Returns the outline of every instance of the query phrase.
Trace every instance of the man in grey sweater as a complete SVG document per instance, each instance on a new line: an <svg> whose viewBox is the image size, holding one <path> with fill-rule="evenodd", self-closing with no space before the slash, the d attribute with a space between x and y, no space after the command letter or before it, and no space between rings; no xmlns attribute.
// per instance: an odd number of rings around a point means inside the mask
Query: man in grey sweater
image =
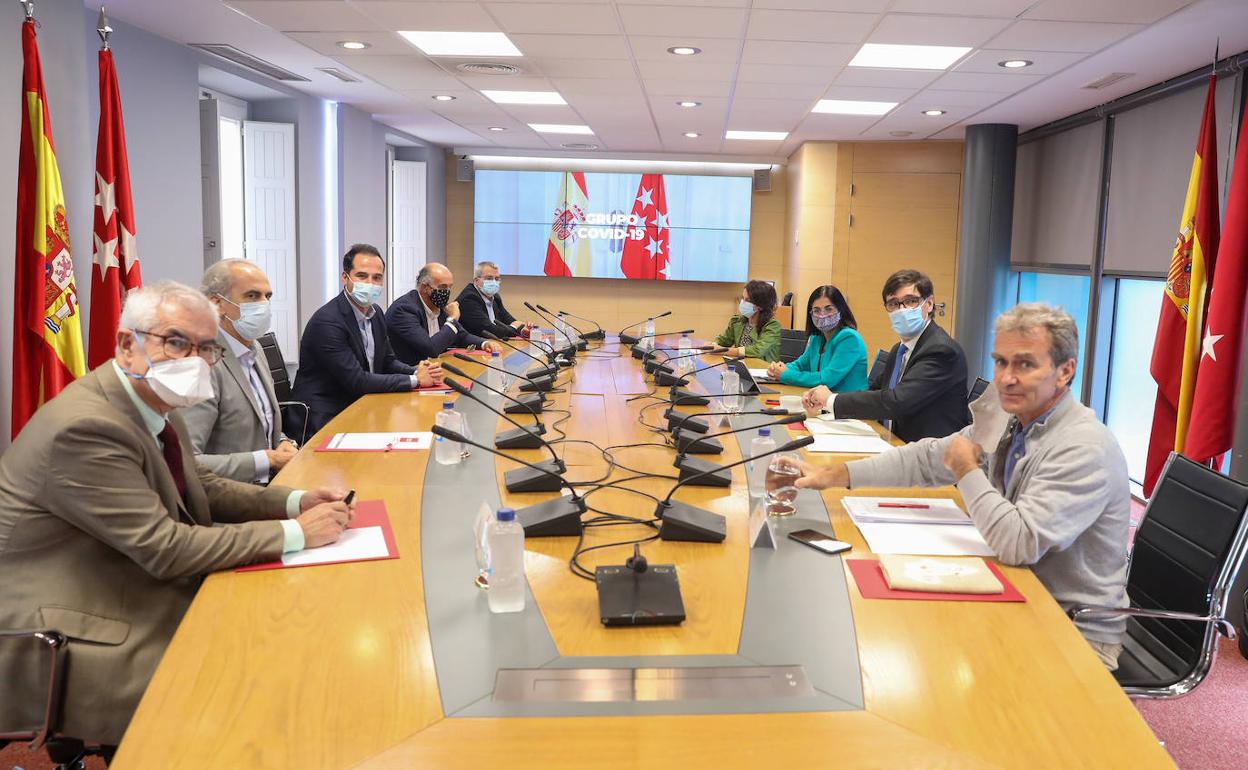
<svg viewBox="0 0 1248 770"><path fill-rule="evenodd" d="M977 412L976 424L944 438L927 438L868 459L826 466L804 465L797 487L889 487L958 485L974 524L1004 564L1028 565L1063 608L1081 604L1125 608L1130 495L1125 458L1110 431L1068 391L1076 370L1078 335L1074 319L1063 311L1040 304L1020 304L1000 316L995 322L994 383L1001 408L1009 415L1002 434L984 436L984 421ZM1078 628L1110 671L1116 668L1126 618L1077 621ZM991 448L988 454L971 437Z"/></svg>

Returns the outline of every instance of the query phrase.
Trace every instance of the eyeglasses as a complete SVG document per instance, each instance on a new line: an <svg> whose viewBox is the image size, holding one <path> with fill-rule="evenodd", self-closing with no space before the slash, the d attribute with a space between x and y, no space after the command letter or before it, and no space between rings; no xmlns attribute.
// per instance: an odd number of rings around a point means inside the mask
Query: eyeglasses
<svg viewBox="0 0 1248 770"><path fill-rule="evenodd" d="M899 299L893 299L887 300L884 304L885 310L891 313L903 308L908 309L913 309L921 305L928 298L914 295L910 295Z"/></svg>
<svg viewBox="0 0 1248 770"><path fill-rule="evenodd" d="M220 361L224 352L223 347L214 341L195 343L178 334L164 335L152 332L136 330L136 333L150 337L158 338L162 341L163 351L168 358L175 359L185 358L195 353L211 367Z"/></svg>
<svg viewBox="0 0 1248 770"><path fill-rule="evenodd" d="M837 313L836 307L830 305L825 307L816 307L811 309L811 315L818 317L825 317L833 315Z"/></svg>

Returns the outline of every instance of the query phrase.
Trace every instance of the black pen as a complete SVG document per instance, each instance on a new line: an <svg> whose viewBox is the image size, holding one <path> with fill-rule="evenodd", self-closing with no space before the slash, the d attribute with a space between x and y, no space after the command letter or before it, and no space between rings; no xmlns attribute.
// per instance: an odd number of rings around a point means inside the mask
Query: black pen
<svg viewBox="0 0 1248 770"><path fill-rule="evenodd" d="M350 506L354 499L356 493L354 489L351 489L344 498L343 501L345 505Z"/></svg>

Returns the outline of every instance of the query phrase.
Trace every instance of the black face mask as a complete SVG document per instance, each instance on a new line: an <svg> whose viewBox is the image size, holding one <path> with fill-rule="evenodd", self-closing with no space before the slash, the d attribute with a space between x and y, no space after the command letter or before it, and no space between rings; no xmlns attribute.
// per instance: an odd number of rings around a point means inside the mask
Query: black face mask
<svg viewBox="0 0 1248 770"><path fill-rule="evenodd" d="M430 290L429 299L430 304L439 309L444 308L449 302L451 293L450 289L435 289Z"/></svg>

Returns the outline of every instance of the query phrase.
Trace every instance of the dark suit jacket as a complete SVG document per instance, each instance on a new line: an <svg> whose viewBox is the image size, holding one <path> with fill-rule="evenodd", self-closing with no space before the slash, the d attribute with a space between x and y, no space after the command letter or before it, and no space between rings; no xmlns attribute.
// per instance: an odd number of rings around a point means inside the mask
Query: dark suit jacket
<svg viewBox="0 0 1248 770"><path fill-rule="evenodd" d="M519 335L518 331L510 325L516 320L506 309L501 299L501 295L495 295L491 300L494 310L495 321L491 323L487 311L484 297L474 284L470 284L461 291L456 300L459 304L461 313L459 324L471 334L481 336L487 330L496 336L505 339Z"/></svg>
<svg viewBox="0 0 1248 770"><path fill-rule="evenodd" d="M438 332L431 336L427 327L427 309L420 297L418 291L414 289L392 303L385 313L390 335L390 343L399 359L412 365L421 360L436 358L449 349L457 347L480 346L486 341L457 323L447 325L448 316L444 310L438 312Z"/></svg>
<svg viewBox="0 0 1248 770"><path fill-rule="evenodd" d="M303 330L300 346L300 360L292 395L293 399L308 404L310 412L308 431L309 435L316 433L331 419L361 396L374 393L411 391L414 368L396 359L390 347L384 315L377 305L370 322L374 341L374 365L370 368L365 357L363 340L352 305L345 294L341 293L316 311Z"/></svg>
<svg viewBox="0 0 1248 770"><path fill-rule="evenodd" d="M893 419L893 434L908 442L927 437L942 437L952 434L969 424L967 364L964 352L958 343L933 321L919 337L906 362L901 379L893 390L887 387L901 342L895 344L889 352L884 369L879 377L870 381L868 391L837 394L832 410L836 417L882 420Z"/></svg>

